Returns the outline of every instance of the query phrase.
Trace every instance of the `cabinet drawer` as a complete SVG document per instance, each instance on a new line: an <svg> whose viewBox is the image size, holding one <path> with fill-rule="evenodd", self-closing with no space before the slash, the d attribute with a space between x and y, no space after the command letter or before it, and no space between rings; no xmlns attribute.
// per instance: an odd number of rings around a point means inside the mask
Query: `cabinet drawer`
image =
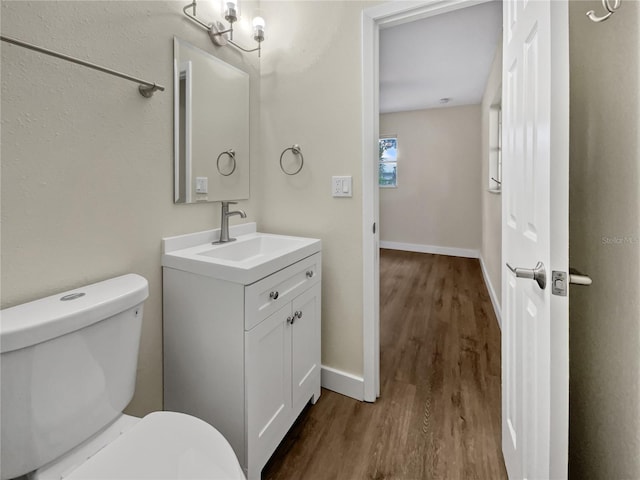
<svg viewBox="0 0 640 480"><path fill-rule="evenodd" d="M245 330L249 330L290 301L297 295L319 282L321 277L321 253L317 253L298 262L255 283L245 287Z"/></svg>

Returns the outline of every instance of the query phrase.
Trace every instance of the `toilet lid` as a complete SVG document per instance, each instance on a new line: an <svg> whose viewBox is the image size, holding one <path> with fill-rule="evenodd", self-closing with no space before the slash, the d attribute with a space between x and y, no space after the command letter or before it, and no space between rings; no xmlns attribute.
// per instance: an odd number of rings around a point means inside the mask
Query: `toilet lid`
<svg viewBox="0 0 640 480"><path fill-rule="evenodd" d="M71 472L65 479L139 480L144 479L220 479L246 480L235 454L227 440L214 427L199 419L188 415L171 412L154 412L144 417L134 426Z"/></svg>

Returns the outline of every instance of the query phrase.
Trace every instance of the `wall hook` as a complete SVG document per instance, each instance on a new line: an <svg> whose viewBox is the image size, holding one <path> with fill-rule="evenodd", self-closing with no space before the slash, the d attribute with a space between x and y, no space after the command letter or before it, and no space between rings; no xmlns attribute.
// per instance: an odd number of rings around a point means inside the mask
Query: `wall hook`
<svg viewBox="0 0 640 480"><path fill-rule="evenodd" d="M598 23L602 22L608 19L621 5L621 0L602 0L603 7L607 12L606 14L600 17L596 15L594 10L588 11L586 14L593 22Z"/></svg>

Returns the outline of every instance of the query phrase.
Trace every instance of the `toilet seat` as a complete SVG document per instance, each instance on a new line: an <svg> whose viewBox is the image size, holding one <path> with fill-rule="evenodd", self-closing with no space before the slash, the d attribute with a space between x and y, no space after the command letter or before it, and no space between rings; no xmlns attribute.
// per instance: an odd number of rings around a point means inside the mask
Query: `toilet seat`
<svg viewBox="0 0 640 480"><path fill-rule="evenodd" d="M245 480L244 474L235 454L230 445L220 432L205 422L192 416L173 412L154 412L144 417L130 429L68 474L62 477L66 480L75 480L102 479L106 480L179 479L221 479Z"/></svg>

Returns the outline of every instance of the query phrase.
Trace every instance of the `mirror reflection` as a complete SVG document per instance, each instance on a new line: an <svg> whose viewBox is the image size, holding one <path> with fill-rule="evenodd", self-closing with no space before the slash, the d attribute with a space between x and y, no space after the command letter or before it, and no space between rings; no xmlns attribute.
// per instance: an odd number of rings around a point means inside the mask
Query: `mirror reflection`
<svg viewBox="0 0 640 480"><path fill-rule="evenodd" d="M174 203L192 203L249 199L249 75L183 40L174 37L174 116L175 174Z"/></svg>

